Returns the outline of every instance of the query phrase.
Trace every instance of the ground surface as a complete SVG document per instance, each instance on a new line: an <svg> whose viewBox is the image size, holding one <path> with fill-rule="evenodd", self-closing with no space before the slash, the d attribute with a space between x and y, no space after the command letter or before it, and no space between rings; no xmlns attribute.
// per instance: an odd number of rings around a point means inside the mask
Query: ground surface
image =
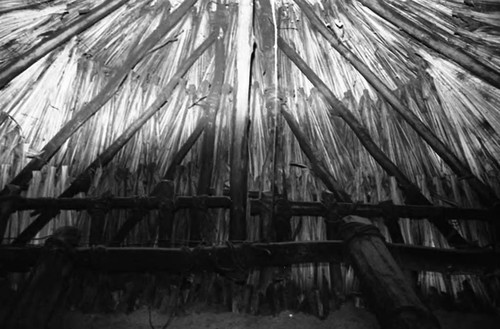
<svg viewBox="0 0 500 329"><path fill-rule="evenodd" d="M304 328L323 329L340 329L344 328L355 329L378 329L379 327L373 315L365 310L356 308L352 305L347 304L324 320L302 313L294 314L283 312L277 316L255 316L244 314L237 314L226 312L218 312L206 310L186 311L184 315L174 317L167 329L196 329L200 328L211 329L255 329L259 328L272 329L300 329ZM64 320L63 328L71 329L152 329L149 320L149 313L147 309L141 309L129 314L103 315L73 313ZM436 314L440 321L443 329L496 329L500 328L500 316L485 314L473 314L439 311ZM160 315L153 311L151 318L154 329L161 329L169 319L168 315Z"/></svg>

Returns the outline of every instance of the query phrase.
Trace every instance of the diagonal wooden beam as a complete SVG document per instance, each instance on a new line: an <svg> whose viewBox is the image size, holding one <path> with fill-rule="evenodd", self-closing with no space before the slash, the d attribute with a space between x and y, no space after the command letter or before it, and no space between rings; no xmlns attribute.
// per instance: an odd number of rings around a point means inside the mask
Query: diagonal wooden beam
<svg viewBox="0 0 500 329"><path fill-rule="evenodd" d="M94 99L82 107L59 131L43 148L40 156L30 161L10 183L10 185L18 186L25 190L32 177L32 172L36 170L40 170L54 155L65 142L92 116L114 95L130 71L148 52L158 41L174 27L197 0L186 0L176 11L169 15L165 22L161 23L156 31L154 32L139 46L137 51L132 51L120 69L114 75ZM11 211L9 205L5 204L0 210L0 242L5 233L6 227ZM0 192L0 196L8 192L4 189Z"/></svg>
<svg viewBox="0 0 500 329"><path fill-rule="evenodd" d="M162 92L158 97L135 122L128 127L114 142L89 165L84 172L80 174L74 182L62 193L60 197L71 197L81 192L87 192L90 185L93 173L97 168L108 164L119 151L148 120L167 103L169 98L181 79L187 72L201 55L214 43L217 37L217 33L212 33L180 66L175 74L164 88ZM17 243L26 243L36 235L58 212L49 211L43 213L23 231L15 241ZM204 125L194 130L197 139L203 130ZM180 149L186 152L185 149ZM175 156L174 159L179 159Z"/></svg>
<svg viewBox="0 0 500 329"><path fill-rule="evenodd" d="M172 188L169 186L174 178L175 171L178 165L180 165L187 154L192 148L206 127L206 116L202 116L198 125L174 156L172 161L167 169L166 173L161 181L157 184L155 186L150 194L151 197L163 197L164 191L168 191L169 195ZM144 214L140 212L136 213L132 213L126 220L112 239L110 240L109 245L116 246L120 245L133 228L141 221L144 216ZM166 219L160 218L160 220L168 220Z"/></svg>
<svg viewBox="0 0 500 329"><path fill-rule="evenodd" d="M299 144L301 149L310 161L312 171L334 195L336 200L340 202L352 202L349 195L344 191L338 182L328 170L326 166L317 155L318 151L314 149L312 144L310 143L305 135L300 128L298 121L293 116L286 108L283 104L281 108L281 113L288 124Z"/></svg>
<svg viewBox="0 0 500 329"><path fill-rule="evenodd" d="M406 198L406 203L412 204L427 205L431 204L419 190L406 176L385 154L372 140L367 130L356 118L349 110L333 93L319 77L291 47L280 37L277 42L280 48L295 64L309 80L320 92L332 109L331 114L340 116L352 130L358 138L361 143L383 169L391 176L395 177ZM447 238L451 245L458 246L466 245L467 241L458 233L452 225L446 222L437 222L430 219L436 226L443 235Z"/></svg>
<svg viewBox="0 0 500 329"><path fill-rule="evenodd" d="M312 9L304 0L295 0L310 22L312 27L317 31L348 61L352 64L365 79L369 82L371 86L381 94L403 118L426 142L443 160L452 170L458 177L466 177L468 182L478 196L481 203L488 207L493 205L498 202L492 189L475 176L466 164L462 161L410 110L406 107L381 79L372 72L369 67L365 64L349 49L342 43L332 31L325 26ZM379 13L382 7L379 1L366 0L359 0L365 5L371 9ZM382 13L387 13L388 9L384 9Z"/></svg>
<svg viewBox="0 0 500 329"><path fill-rule="evenodd" d="M48 38L35 48L29 51L25 54L21 56L4 70L0 72L0 89L4 88L8 83L25 70L48 53L66 42L74 36L84 31L99 21L107 16L115 10L126 4L130 0L115 0L111 1L106 1L102 4L94 9L86 15L82 17L67 27L56 32L55 32L53 36Z"/></svg>
<svg viewBox="0 0 500 329"><path fill-rule="evenodd" d="M10 184L19 186L23 189L28 184L32 176L32 171L41 169L53 156L57 151L70 137L114 95L130 71L148 52L151 48L159 42L161 38L169 32L182 18L196 0L186 0L176 11L166 17L157 30L153 33L142 43L138 47L138 51L132 51L122 66L96 96L73 116L43 148L40 156L30 161L12 181Z"/></svg>

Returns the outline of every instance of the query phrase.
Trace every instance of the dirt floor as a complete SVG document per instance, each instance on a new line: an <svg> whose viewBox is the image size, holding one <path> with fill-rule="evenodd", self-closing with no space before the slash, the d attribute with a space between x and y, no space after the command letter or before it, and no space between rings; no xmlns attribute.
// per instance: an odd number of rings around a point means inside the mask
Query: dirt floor
<svg viewBox="0 0 500 329"><path fill-rule="evenodd" d="M256 316L245 314L238 314L227 312L219 312L215 310L202 309L186 311L181 315L172 318L167 327L169 329L196 329L200 328L213 329L255 329L259 328L272 329L300 329L304 328L331 329L347 328L352 329L375 329L379 328L375 317L366 310L357 308L350 304L345 304L341 309L329 315L327 319L321 320L313 316L300 313L283 312L276 316ZM71 313L64 319L63 328L74 329L158 329L163 328L169 320L169 315L160 315L153 311L151 315L151 320L147 309L141 309L127 315L123 314L91 314ZM454 312L438 311L436 315L441 323L443 329L496 329L500 328L500 316L488 314L471 314Z"/></svg>

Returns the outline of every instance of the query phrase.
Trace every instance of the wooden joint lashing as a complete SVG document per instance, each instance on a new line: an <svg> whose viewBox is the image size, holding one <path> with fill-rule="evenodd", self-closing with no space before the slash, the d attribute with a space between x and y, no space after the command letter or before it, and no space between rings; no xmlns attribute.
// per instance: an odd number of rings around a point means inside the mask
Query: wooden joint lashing
<svg viewBox="0 0 500 329"><path fill-rule="evenodd" d="M103 242L104 231L105 227L105 222L106 214L112 209L110 202L112 196L110 193L106 193L98 201L94 202L87 208L87 212L91 219L89 239L89 244L92 245L99 244Z"/></svg>
<svg viewBox="0 0 500 329"><path fill-rule="evenodd" d="M164 198L163 200L162 198L159 204L159 210L163 212L167 212L172 213L176 211L177 209L176 204L174 198Z"/></svg>
<svg viewBox="0 0 500 329"><path fill-rule="evenodd" d="M338 204L337 200L331 192L325 191L321 193L321 202L325 210L324 215L325 219L328 221L334 221L340 219Z"/></svg>
<svg viewBox="0 0 500 329"><path fill-rule="evenodd" d="M70 251L70 250L74 251L76 247L80 244L81 236L81 232L78 228L71 226L65 226L59 228L47 239L45 243L45 247L49 249L53 249Z"/></svg>
<svg viewBox="0 0 500 329"><path fill-rule="evenodd" d="M193 208L200 211L207 211L209 207L208 204L208 200L209 196L207 195L199 195L191 197L193 198Z"/></svg>
<svg viewBox="0 0 500 329"><path fill-rule="evenodd" d="M293 215L291 205L288 199L284 198L281 198L277 199L274 205L275 212L276 216L283 218L285 220L290 220Z"/></svg>
<svg viewBox="0 0 500 329"><path fill-rule="evenodd" d="M221 274L235 283L242 284L246 282L249 274L249 270L248 263L245 250L247 250L250 245L245 243L241 244L237 250L235 245L230 241L226 241L226 247L227 245L226 254L224 257L219 257L217 252L214 252L211 259L214 271L217 273ZM226 262L220 261L222 260L226 260Z"/></svg>
<svg viewBox="0 0 500 329"><path fill-rule="evenodd" d="M378 228L371 224L368 219L363 218L358 216L345 216L338 227L338 236L342 239L345 246L348 246L352 240L369 236L374 236L378 237L385 242L385 238L381 233Z"/></svg>
<svg viewBox="0 0 500 329"><path fill-rule="evenodd" d="M87 213L92 217L101 217L103 216L112 209L112 207L110 203L110 198L105 198L94 201L87 209Z"/></svg>
<svg viewBox="0 0 500 329"><path fill-rule="evenodd" d="M175 189L174 182L171 180L165 179L157 184L152 195L158 198L159 202L159 211L175 212L176 208L175 195Z"/></svg>

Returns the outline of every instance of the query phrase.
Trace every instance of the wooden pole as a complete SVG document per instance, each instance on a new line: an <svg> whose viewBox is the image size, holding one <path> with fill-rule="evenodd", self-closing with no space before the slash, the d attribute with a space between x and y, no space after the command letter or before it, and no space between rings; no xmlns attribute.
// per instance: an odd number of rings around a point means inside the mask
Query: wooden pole
<svg viewBox="0 0 500 329"><path fill-rule="evenodd" d="M473 74L494 86L500 89L500 73L481 62L477 59L455 47L451 46L444 40L418 26L389 8L381 0L357 0L365 6L369 8L374 12L425 45L454 61ZM432 31L432 26L428 26L428 30Z"/></svg>
<svg viewBox="0 0 500 329"><path fill-rule="evenodd" d="M191 149L204 131L206 126L206 115L203 115L195 128L191 134L184 143L175 154L172 159L168 167L164 176L164 179L169 180L173 180L175 177L175 173L178 167L182 162Z"/></svg>
<svg viewBox="0 0 500 329"><path fill-rule="evenodd" d="M408 205L396 205L386 201L376 204L334 202L335 211L341 216L354 215L371 218L380 217L399 218L424 219L429 218L446 221L453 219L491 222L498 221L498 208L485 209L471 208L457 208L436 206ZM31 210L44 211L75 210L80 211L89 209L96 203L105 202L110 209L159 209L161 201L158 196L160 189L156 186L150 196L145 197L67 198L26 198L17 196L0 198L0 204L12 202L15 210ZM331 209L319 202L287 201L291 216L299 216L322 217ZM230 208L231 200L228 196L207 196L205 201L208 208ZM187 196L177 196L174 200L175 210L194 208L197 197ZM259 196L250 197L251 213L257 214L263 211L263 203L265 204L264 208L269 208L271 204L267 199L255 199ZM286 211L278 205L276 211Z"/></svg>
<svg viewBox="0 0 500 329"><path fill-rule="evenodd" d="M250 76L251 66L251 58L253 51L252 29L253 13L253 0L242 0L239 2L238 15L238 28L236 38L237 43L236 50L237 54L236 75L237 86L235 93L232 140L231 146L230 179L230 195L232 200L230 220L230 233L229 235L231 240L242 240L246 239L246 213L248 172L248 144L249 110Z"/></svg>
<svg viewBox="0 0 500 329"><path fill-rule="evenodd" d="M0 89L2 89L13 79L51 51L63 44L76 35L84 31L128 2L130 0L114 0L105 2L67 27L56 32L50 37L45 40L39 45L18 58L15 62L10 65L6 66L6 69L0 72Z"/></svg>
<svg viewBox="0 0 500 329"><path fill-rule="evenodd" d="M406 107L381 79L372 72L369 67L365 64L349 49L343 44L332 31L325 26L310 7L304 0L295 0L303 12L308 18L312 27L318 31L344 58L352 64L365 79L369 82L371 86L381 94L403 118L427 143L448 165L457 176L462 177L466 177L468 182L479 197L480 201L487 206L491 206L498 202L494 192L491 188L476 177L465 163L458 158L413 112ZM369 1L361 0L362 3L379 14L382 7L379 1ZM389 9L383 9L384 17L388 17ZM399 21L394 24L398 26ZM430 37L425 40L433 39Z"/></svg>
<svg viewBox="0 0 500 329"><path fill-rule="evenodd" d="M278 95L278 55L277 42L276 13L273 12L273 7L270 0L260 0L256 2L255 15L255 20L257 24L255 30L257 35L258 49L262 57L261 64L264 87L265 106L267 113L267 119L270 139L268 148L270 151L268 158L268 167L263 169L262 177L265 177L266 169L269 173L272 204L275 203L277 183L277 151L278 119L280 108L280 101ZM274 219L274 210L269 211L271 212L261 215L261 222L271 223ZM261 186L261 190L265 190L264 181ZM267 234L276 234L271 232L267 232ZM267 228L271 229L270 224Z"/></svg>
<svg viewBox="0 0 500 329"><path fill-rule="evenodd" d="M344 218L339 230L339 235L344 241L345 249L360 281L365 294L368 298L382 327L389 329L435 329L440 328L439 322L418 298L393 258L385 244L381 234L375 226L367 219L354 216L349 216Z"/></svg>
<svg viewBox="0 0 500 329"><path fill-rule="evenodd" d="M175 189L174 182L170 180L162 180L155 189L156 195L158 195L160 199L160 206L158 220L158 247L165 247L172 244L171 238L173 222L175 213L174 204Z"/></svg>
<svg viewBox="0 0 500 329"><path fill-rule="evenodd" d="M114 272L135 272L166 271L180 273L214 270L218 267L233 269L239 266L246 268L252 268L274 266L285 266L293 264L310 263L348 262L352 260L344 254L345 246L342 241L303 241L299 242L263 243L249 243L213 246L198 246L194 248L134 248L126 247L78 248L74 254L77 265L84 268ZM491 249L460 250L454 249L446 249L400 244L387 243L387 247L401 267L413 270L461 274L469 273L474 274L492 273L500 268L500 253ZM2 246L0 250L0 261L5 271L23 272L29 270L40 258L43 248Z"/></svg>
<svg viewBox="0 0 500 329"><path fill-rule="evenodd" d="M105 224L106 215L109 210L108 203L104 200L100 202L95 202L88 210L90 217L90 226L89 241L89 245L97 245L103 243Z"/></svg>
<svg viewBox="0 0 500 329"><path fill-rule="evenodd" d="M176 168L180 165L187 154L191 149L203 131L206 125L205 115L203 114L198 125L182 146L174 156L172 161L167 169L166 173L163 178L163 180L173 180ZM110 244L116 246L120 244L134 227L143 219L143 215L135 213L137 214L131 214L120 228L114 237L111 239ZM155 186L149 196L153 198L161 197L162 193L164 193L164 187L162 181Z"/></svg>
<svg viewBox="0 0 500 329"><path fill-rule="evenodd" d="M72 274L75 265L73 256L80 239L81 235L80 231L73 227L64 227L55 231L53 235L47 240L41 252L36 265L32 272L26 285L21 291L18 299L14 302L3 328L10 329L18 329L45 328L54 313L64 307L63 302L63 298L68 288L68 281Z"/></svg>
<svg viewBox="0 0 500 329"><path fill-rule="evenodd" d="M412 204L429 205L431 204L420 191L406 176L383 152L373 141L365 127L364 127L341 101L337 99L333 93L327 86L318 76L292 48L280 37L277 42L281 50L291 59L310 81L321 93L332 109L331 114L340 116L352 130L358 138L361 143L383 169L390 175L395 177L405 196L406 202ZM448 240L451 245L459 246L468 245L467 241L458 233L452 225L446 222L438 221L430 220Z"/></svg>
<svg viewBox="0 0 500 329"><path fill-rule="evenodd" d="M351 203L335 202L335 210L339 215L344 216L351 214L369 218L382 217L401 217L415 219L422 219L431 218L444 221L452 219L482 221L493 222L498 220L499 213L498 208L485 209L473 208L457 208L436 206L408 205L397 205L387 202L375 204ZM86 210L95 203L105 202L109 208L116 209L159 209L161 200L157 197L160 189L156 186L150 196L146 197L82 198L26 198L17 196L0 198L0 204L13 202L15 210L38 210L44 211L51 210L55 211L64 210ZM289 201L291 216L305 216L320 217L330 210L321 202ZM231 199L227 196L206 196L206 205L210 208L230 208ZM197 197L185 196L176 196L175 201L175 210L193 208ZM256 196L250 195L251 211L256 214L261 211L262 203L271 205L266 198L260 199ZM279 206L276 211L284 211Z"/></svg>
<svg viewBox="0 0 500 329"><path fill-rule="evenodd" d="M218 6L213 29L214 33L218 33L218 38L215 44L215 55L214 74L209 95L206 100L206 124L202 146L200 174L197 193L199 195L208 195L210 191L211 182L214 163L214 152L216 135L215 124L216 117L220 106L221 100L222 87L224 82L226 61L226 55L224 41L226 25L223 5L219 3Z"/></svg>
<svg viewBox="0 0 500 329"><path fill-rule="evenodd" d="M217 33L212 33L179 67L175 74L167 84L161 93L158 97L135 122L131 125L94 161L77 178L61 195L61 197L71 197L81 192L87 192L95 169L108 164L113 158L143 125L158 111L168 102L170 96L182 78L196 61L217 38ZM16 241L20 243L26 243L38 233L50 220L55 214L42 214L24 231ZM201 134L201 128L194 131ZM0 224L2 219L0 217Z"/></svg>
<svg viewBox="0 0 500 329"><path fill-rule="evenodd" d="M328 170L327 166L315 155L319 152L314 149L312 144L308 142L307 138L301 130L299 124L289 111L286 110L285 106L281 106L281 114L282 114L299 143L301 149L310 161L312 171L335 196L338 201L351 202L349 195L344 191L338 182Z"/></svg>
<svg viewBox="0 0 500 329"><path fill-rule="evenodd" d="M216 133L216 118L221 104L222 92L225 76L225 69L227 60L224 42L227 25L224 5L218 2L213 25L213 30L220 35L215 43L214 74L210 91L206 101L207 121L202 144L200 159L201 163L197 191L197 195L208 195L210 191L213 175L214 165ZM201 209L193 212L192 216L190 240L197 241L201 241L206 238L202 236L201 230L202 226L211 225L207 223L207 213ZM207 226L206 231L210 230Z"/></svg>
<svg viewBox="0 0 500 329"><path fill-rule="evenodd" d="M0 219L5 218L9 218L11 214L15 209L15 205L14 198L18 198L20 195L20 191L19 187L11 185L7 185L4 189L3 193L3 197L6 200L0 204ZM8 224L8 220L0 220L0 245L3 240L6 233Z"/></svg>

